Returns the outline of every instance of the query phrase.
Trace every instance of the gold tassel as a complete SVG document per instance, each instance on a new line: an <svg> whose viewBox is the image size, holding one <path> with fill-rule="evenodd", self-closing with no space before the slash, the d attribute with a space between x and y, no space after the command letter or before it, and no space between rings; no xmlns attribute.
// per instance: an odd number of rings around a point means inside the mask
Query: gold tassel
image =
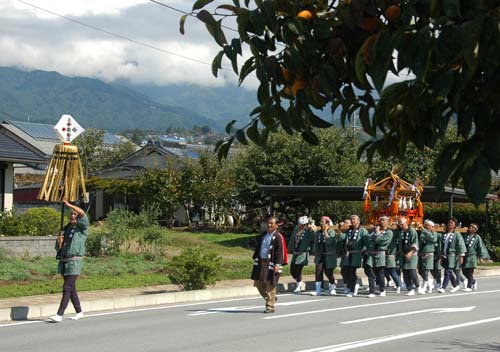
<svg viewBox="0 0 500 352"><path fill-rule="evenodd" d="M77 146L66 144L60 144L55 146L52 158L47 169L44 182L37 197L38 199L48 201L59 201L66 200L70 202L78 200L80 193L80 181L83 193L86 194L85 182L84 178L83 169L79 156Z"/></svg>

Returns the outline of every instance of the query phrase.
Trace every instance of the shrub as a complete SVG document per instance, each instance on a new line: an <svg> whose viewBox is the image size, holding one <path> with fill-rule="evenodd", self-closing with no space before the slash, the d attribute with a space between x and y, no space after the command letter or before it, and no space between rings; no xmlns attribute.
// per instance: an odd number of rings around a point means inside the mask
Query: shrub
<svg viewBox="0 0 500 352"><path fill-rule="evenodd" d="M96 257L101 255L102 253L102 247L103 236L102 232L98 231L90 231L86 241L86 255L89 256Z"/></svg>
<svg viewBox="0 0 500 352"><path fill-rule="evenodd" d="M46 207L42 207L40 208L32 208L19 215L12 212L3 212L0 218L0 232L5 235L10 236L40 236L55 235L58 233L60 226L60 213L54 209Z"/></svg>
<svg viewBox="0 0 500 352"><path fill-rule="evenodd" d="M184 290L188 290L205 289L208 285L215 284L222 276L223 272L222 257L214 253L208 252L201 247L185 248L179 256L174 256L167 267L168 276L172 283L179 285Z"/></svg>

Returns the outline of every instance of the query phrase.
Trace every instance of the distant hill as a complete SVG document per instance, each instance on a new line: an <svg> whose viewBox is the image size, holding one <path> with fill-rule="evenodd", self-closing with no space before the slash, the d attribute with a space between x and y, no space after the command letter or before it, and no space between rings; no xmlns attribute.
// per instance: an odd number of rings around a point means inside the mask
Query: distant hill
<svg viewBox="0 0 500 352"><path fill-rule="evenodd" d="M100 128L115 132L129 128L137 128L162 131L171 126L191 129L195 124L200 126L208 125L215 129L221 129L223 124L182 106L190 106L189 102L171 106L156 102L142 94L122 86L107 84L99 80L86 78L72 78L64 76L56 72L36 71L28 72L12 68L0 67L0 120L18 120L36 122L55 124L62 114L69 113L84 127Z"/></svg>
<svg viewBox="0 0 500 352"><path fill-rule="evenodd" d="M218 121L223 125L232 120L236 120L242 125L248 122L250 118L249 114L258 104L256 91L248 90L237 86L215 87L206 87L191 85L174 85L164 86L142 85L131 85L126 83L122 83L131 89L135 90L147 96L151 99L159 103L171 106L187 106L191 109L202 115ZM324 111L315 111L319 116L328 121L332 121L337 125L339 125L340 110L337 110L334 118L332 120L331 111L326 107Z"/></svg>
<svg viewBox="0 0 500 352"><path fill-rule="evenodd" d="M158 103L170 106L187 106L201 115L220 122L224 124L234 119L242 123L248 122L250 118L249 114L258 104L256 95L256 91L248 90L237 86L215 87L207 87L192 85L173 85L165 86L133 85L127 84L128 88L135 90L147 96Z"/></svg>

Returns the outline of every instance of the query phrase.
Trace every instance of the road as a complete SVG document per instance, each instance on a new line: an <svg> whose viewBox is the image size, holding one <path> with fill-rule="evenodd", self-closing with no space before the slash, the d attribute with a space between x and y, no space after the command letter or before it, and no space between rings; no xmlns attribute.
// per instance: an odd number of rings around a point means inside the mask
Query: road
<svg viewBox="0 0 500 352"><path fill-rule="evenodd" d="M80 321L65 320L59 324L36 321L0 324L0 351L118 351L122 352L143 351L238 351L274 351L395 351L500 351L500 277L484 278L479 281L479 291L470 293L438 294L408 297L388 291L388 296L369 299L364 295L352 298L337 296L280 295L276 314L263 314L263 299L254 297L240 299L167 306L88 315Z"/></svg>

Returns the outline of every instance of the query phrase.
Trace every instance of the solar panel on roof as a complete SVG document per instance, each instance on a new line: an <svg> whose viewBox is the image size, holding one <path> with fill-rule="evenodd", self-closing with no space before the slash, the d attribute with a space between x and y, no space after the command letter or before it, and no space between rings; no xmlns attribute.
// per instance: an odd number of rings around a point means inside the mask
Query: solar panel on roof
<svg viewBox="0 0 500 352"><path fill-rule="evenodd" d="M54 130L54 126L47 124L34 123L30 122L18 121L8 121L8 122L22 131L27 134L34 139L40 141L51 141L60 142ZM110 145L113 144L120 143L120 141L116 136L106 131L105 132L103 139L104 144Z"/></svg>

